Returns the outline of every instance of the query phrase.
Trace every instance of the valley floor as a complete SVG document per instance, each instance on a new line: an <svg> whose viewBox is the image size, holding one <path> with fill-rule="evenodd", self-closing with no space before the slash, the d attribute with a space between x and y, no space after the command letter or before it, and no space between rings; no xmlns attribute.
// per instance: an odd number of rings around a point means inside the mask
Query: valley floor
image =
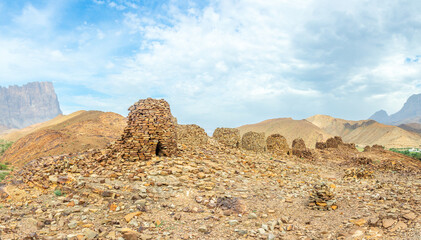
<svg viewBox="0 0 421 240"><path fill-rule="evenodd" d="M211 141L209 145L198 147L182 147L180 157L158 157L146 162L113 161L109 160L99 161L87 154L44 158L30 163L5 180L7 184L0 192L3 196L0 211L0 239L226 239L421 239L421 185L420 164L404 156L386 151L377 153L345 153L335 150L315 150L313 160L301 159L291 156L274 156L227 148ZM324 211L309 207L309 197L315 190L314 186L323 183L333 191L337 206L336 210ZM356 157L372 158L372 163L355 162ZM354 176L350 172L362 173Z"/></svg>

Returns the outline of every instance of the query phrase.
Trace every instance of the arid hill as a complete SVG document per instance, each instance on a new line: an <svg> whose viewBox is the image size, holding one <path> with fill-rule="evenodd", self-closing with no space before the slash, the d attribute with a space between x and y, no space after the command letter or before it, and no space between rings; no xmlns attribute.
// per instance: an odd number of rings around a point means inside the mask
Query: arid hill
<svg viewBox="0 0 421 240"><path fill-rule="evenodd" d="M19 139L8 149L0 160L2 162L8 162L16 166L20 166L36 158L63 154L80 152L95 148L104 148L107 144L116 139L120 136L126 124L126 119L118 114L109 112L91 111L80 111L66 116L60 116L50 121L8 134L4 139L9 140L14 140Z"/></svg>
<svg viewBox="0 0 421 240"><path fill-rule="evenodd" d="M412 123L401 124L397 127L399 127L407 131L416 133L421 134L421 124L419 123L414 123L416 122Z"/></svg>
<svg viewBox="0 0 421 240"><path fill-rule="evenodd" d="M418 147L421 143L421 136L398 127L389 125L385 125L372 120L351 121L332 117L324 115L316 115L306 119L327 133L333 135L342 137L345 142L350 142L361 145L370 145L377 144L382 145L388 148L395 147Z"/></svg>
<svg viewBox="0 0 421 240"><path fill-rule="evenodd" d="M23 137L41 129L47 128L51 126L59 124L73 118L77 119L77 116L81 115L86 113L86 111L78 111L68 115L59 115L53 119L49 120L45 122L39 123L26 127L22 129L9 129L0 134L0 139L2 139L15 142L16 141Z"/></svg>
<svg viewBox="0 0 421 240"><path fill-rule="evenodd" d="M306 120L294 120L291 118L277 118L263 121L259 123L246 125L238 127L241 135L249 131L260 132L264 132L267 137L272 134L276 133L280 134L286 138L289 146L291 146L293 140L297 138L302 138L309 148L314 148L317 141L324 141L333 136L325 132L310 122Z"/></svg>

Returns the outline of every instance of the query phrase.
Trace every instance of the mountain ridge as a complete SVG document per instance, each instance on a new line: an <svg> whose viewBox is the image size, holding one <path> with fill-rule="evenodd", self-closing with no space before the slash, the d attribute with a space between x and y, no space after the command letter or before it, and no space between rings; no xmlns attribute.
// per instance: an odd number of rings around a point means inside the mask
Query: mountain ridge
<svg viewBox="0 0 421 240"><path fill-rule="evenodd" d="M355 121L336 118L326 115L316 115L302 120L296 120L289 118L283 118L269 119L258 123L245 125L238 127L241 135L249 131L260 132L264 132L266 137L272 134L277 133L283 135L287 140L289 146L295 138L303 138L308 148L315 148L316 142L323 141L333 136L340 136L346 143L353 143L364 146L378 144L390 148L420 147L421 143L421 135L401 128L396 126L382 124L372 120L363 120Z"/></svg>
<svg viewBox="0 0 421 240"><path fill-rule="evenodd" d="M421 93L419 94L414 94L410 96L399 111L393 114L388 115L386 111L382 110L378 111L368 118L374 120L380 123L391 125L397 125L409 123L421 123Z"/></svg>
<svg viewBox="0 0 421 240"><path fill-rule="evenodd" d="M319 127L329 134L342 137L345 142L353 143L361 145L372 145L377 144L385 146L388 148L395 147L399 148L404 147L418 147L421 143L421 136L415 133L410 132L396 126L382 124L370 119L366 120L355 121L340 119L325 115L317 115L307 118L308 121Z"/></svg>

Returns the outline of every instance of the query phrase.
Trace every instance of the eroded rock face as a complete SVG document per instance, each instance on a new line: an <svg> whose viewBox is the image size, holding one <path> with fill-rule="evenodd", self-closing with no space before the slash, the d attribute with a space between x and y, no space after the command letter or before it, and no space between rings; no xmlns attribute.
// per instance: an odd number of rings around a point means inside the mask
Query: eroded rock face
<svg viewBox="0 0 421 240"><path fill-rule="evenodd" d="M52 82L34 82L21 86L23 87L16 86L4 87L0 87L0 125L3 125L9 128L23 128L33 124L43 122L51 119L62 113Z"/></svg>

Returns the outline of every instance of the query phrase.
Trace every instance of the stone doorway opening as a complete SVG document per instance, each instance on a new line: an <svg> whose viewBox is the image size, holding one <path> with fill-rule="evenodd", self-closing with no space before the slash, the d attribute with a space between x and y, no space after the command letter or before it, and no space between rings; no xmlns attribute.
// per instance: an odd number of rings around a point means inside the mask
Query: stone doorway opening
<svg viewBox="0 0 421 240"><path fill-rule="evenodd" d="M163 147L160 141L158 141L156 148L156 153L155 151L156 156L160 156L160 157L165 155L163 149Z"/></svg>

